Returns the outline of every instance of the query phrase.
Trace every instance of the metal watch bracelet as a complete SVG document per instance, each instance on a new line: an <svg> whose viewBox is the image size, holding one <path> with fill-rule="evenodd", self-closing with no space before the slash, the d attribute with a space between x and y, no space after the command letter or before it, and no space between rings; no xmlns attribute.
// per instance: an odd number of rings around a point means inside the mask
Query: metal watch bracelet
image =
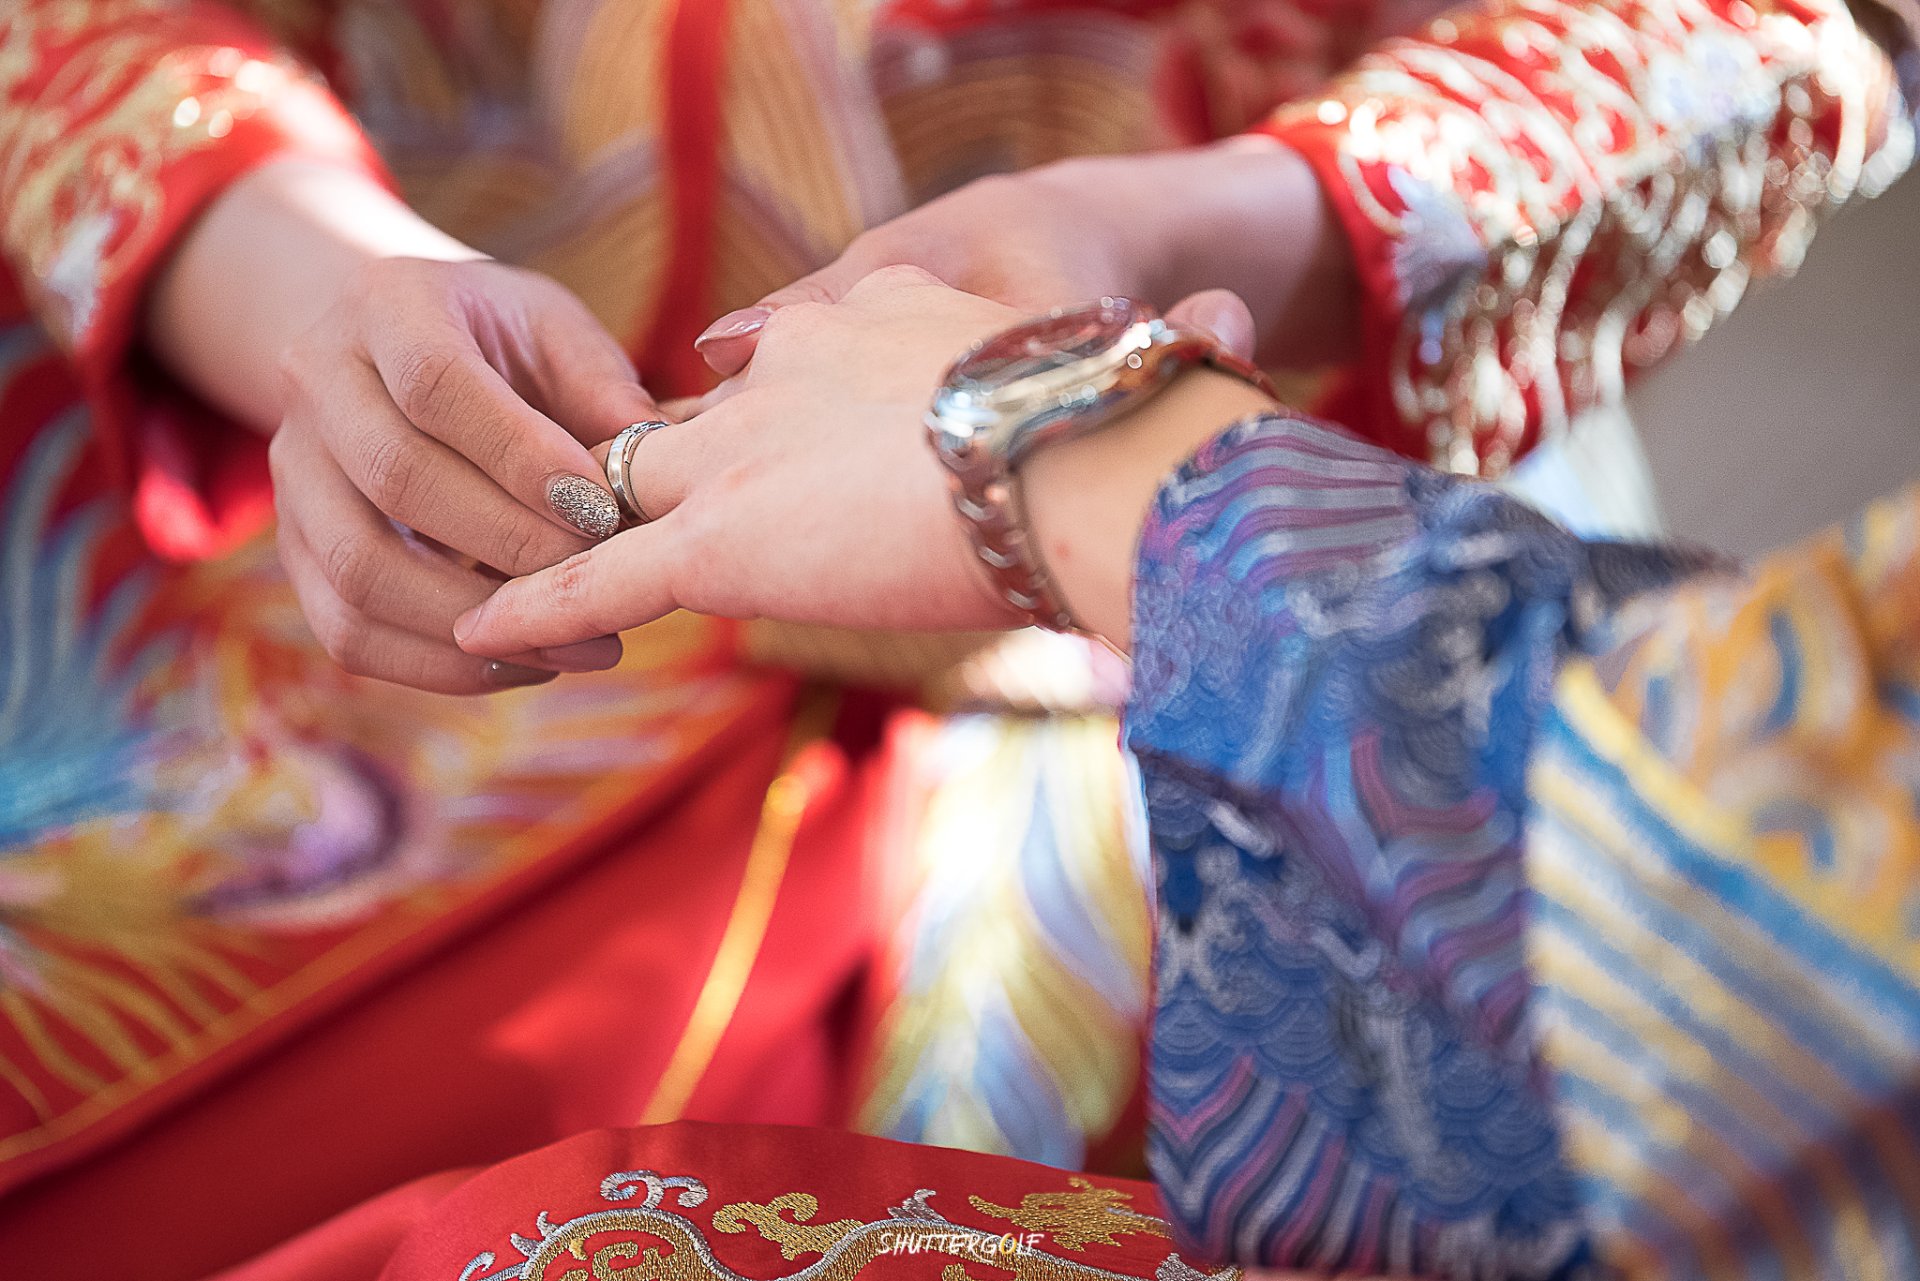
<svg viewBox="0 0 1920 1281"><path fill-rule="evenodd" d="M967 526L975 551L1002 598L1031 625L1068 633L1080 630L1040 556L1023 508L1016 470L1026 453L1009 458L986 450L943 453L956 511ZM1162 357L1181 360L1186 368L1205 365L1242 378L1271 396L1275 391L1265 372L1201 335L1184 335ZM1101 425L1144 403L1177 377L1177 372L1151 385L1113 399L1122 402L1099 404ZM1090 397L1086 407L1093 410L1097 403Z"/></svg>

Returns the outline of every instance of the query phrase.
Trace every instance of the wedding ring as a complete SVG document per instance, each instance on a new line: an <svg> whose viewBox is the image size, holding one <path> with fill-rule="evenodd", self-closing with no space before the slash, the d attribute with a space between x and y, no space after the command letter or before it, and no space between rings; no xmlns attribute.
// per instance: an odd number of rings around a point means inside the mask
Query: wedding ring
<svg viewBox="0 0 1920 1281"><path fill-rule="evenodd" d="M630 424L615 437L606 460L605 469L608 485L623 511L634 525L643 525L654 519L642 508L635 495L631 478L631 460L640 442L648 434L669 425L666 421L651 420Z"/></svg>

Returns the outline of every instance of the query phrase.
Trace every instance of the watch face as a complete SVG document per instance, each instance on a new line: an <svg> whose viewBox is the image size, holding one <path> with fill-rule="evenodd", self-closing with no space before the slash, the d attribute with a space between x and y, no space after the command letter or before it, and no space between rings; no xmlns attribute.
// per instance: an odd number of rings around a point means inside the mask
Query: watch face
<svg viewBox="0 0 1920 1281"><path fill-rule="evenodd" d="M1108 298L1023 324L994 337L959 362L952 370L947 387L954 391L984 395L1015 382L1070 366L1107 351L1146 312L1128 300Z"/></svg>

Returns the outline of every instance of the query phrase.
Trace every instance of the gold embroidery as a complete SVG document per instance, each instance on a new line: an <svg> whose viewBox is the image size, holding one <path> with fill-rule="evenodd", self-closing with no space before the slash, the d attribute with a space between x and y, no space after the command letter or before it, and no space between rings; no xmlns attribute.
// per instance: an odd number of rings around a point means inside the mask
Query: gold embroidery
<svg viewBox="0 0 1920 1281"><path fill-rule="evenodd" d="M749 1202L722 1207L713 1216L714 1227L721 1232L740 1233L753 1226L763 1239L780 1246L784 1257L792 1261L803 1253L827 1253L849 1232L861 1226L857 1220L841 1220L823 1224L810 1223L818 1209L817 1198L803 1192L786 1193L763 1205ZM787 1211L793 1212L791 1221L781 1216Z"/></svg>
<svg viewBox="0 0 1920 1281"><path fill-rule="evenodd" d="M1166 1222L1126 1208L1131 1195L1116 1189L1101 1187L1082 1177L1071 1176L1073 1191L1027 1193L1018 1208L1002 1207L977 1196L969 1196L970 1203L979 1211L1035 1232L1041 1232L1066 1249L1081 1251L1090 1243L1114 1245L1123 1234L1144 1233L1165 1237L1169 1235Z"/></svg>
<svg viewBox="0 0 1920 1281"><path fill-rule="evenodd" d="M1243 1274L1235 1265L1206 1273L1171 1252L1151 1264L1151 1272L1118 1272L1054 1254L1018 1238L946 1220L927 1203L936 1193L923 1189L875 1221L844 1220L814 1227L781 1219L779 1211L793 1209L797 1220L810 1219L818 1204L810 1194L789 1193L763 1205L740 1203L723 1207L712 1216L716 1230L739 1233L751 1222L789 1258L818 1249L821 1258L780 1281L851 1281L884 1255L944 1255L958 1260L942 1269L943 1281L978 1281L969 1264L1008 1274L1016 1281L1123 1281L1151 1277L1158 1281L1239 1281ZM611 1173L600 1184L601 1196L612 1203L630 1202L644 1187L641 1203L586 1214L555 1224L544 1210L534 1217L538 1238L512 1233L510 1243L523 1261L501 1267L494 1251L479 1252L461 1271L456 1281L558 1281L562 1275L578 1275L569 1264L549 1275L552 1264L564 1258L588 1263L593 1281L748 1281L717 1258L701 1226L677 1210L694 1210L709 1200L707 1187L701 1180L646 1171ZM1032 1204L1042 1219L1095 1223L1095 1216L1123 1219L1128 1226L1116 1230L1103 1218L1075 1249L1102 1238L1100 1233L1148 1232L1167 1236L1165 1222L1114 1207L1128 1196L1076 1178L1074 1192L1028 1195L1020 1212ZM587 1242L612 1234L631 1237L601 1246L588 1255Z"/></svg>
<svg viewBox="0 0 1920 1281"><path fill-rule="evenodd" d="M27 765L29 834L11 833L0 923L10 969L0 997L0 1030L19 1046L0 1052L0 1102L40 1118L0 1134L0 1165L56 1146L305 1007L328 988L364 977L445 917L471 911L543 861L627 824L673 770L782 695L752 673L713 672L717 624L680 614L630 636L625 661L588 701L541 689L470 702L350 678L315 646L266 538L226 558L160 574L152 564L103 604L88 591L85 567L126 532L95 505L60 514L54 504L82 475L86 421L70 414L41 432L0 496L18 537L9 591L53 584L18 648L32 687L88 731L66 740L87 754L39 760L15 738L0 745L7 766ZM380 820L401 797L405 822Z"/></svg>
<svg viewBox="0 0 1920 1281"><path fill-rule="evenodd" d="M1488 8L1460 10L1435 23L1424 40L1392 43L1359 64L1328 97L1282 110L1275 130L1336 126L1347 197L1389 239L1404 320L1393 341L1388 372L1395 416L1427 434L1435 465L1466 472L1503 472L1534 430L1551 436L1587 405L1617 403L1627 367L1652 363L1732 310L1754 274L1789 273L1799 264L1820 214L1854 196L1883 190L1909 163L1915 139L1881 48L1855 25L1843 5L1733 4L1725 15L1705 4L1609 0L1587 7L1547 0L1505 0ZM1552 51L1522 71L1488 59L1487 49ZM1877 147L1867 145L1873 120L1886 126Z"/></svg>
<svg viewBox="0 0 1920 1281"><path fill-rule="evenodd" d="M168 7L157 0L119 0L94 5L28 4L0 27L0 88L15 119L0 139L0 227L13 266L49 329L69 350L84 343L105 293L152 242L164 206L161 174L183 156L220 142L239 124L308 79L305 72L288 61L247 58L238 49L179 44L160 24L125 21ZM63 45L72 45L55 73L29 99L17 92L38 60Z"/></svg>

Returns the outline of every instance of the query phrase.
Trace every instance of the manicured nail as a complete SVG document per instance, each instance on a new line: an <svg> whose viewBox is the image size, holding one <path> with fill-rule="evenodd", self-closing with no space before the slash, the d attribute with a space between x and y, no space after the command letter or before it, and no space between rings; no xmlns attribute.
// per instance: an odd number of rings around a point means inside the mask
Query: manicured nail
<svg viewBox="0 0 1920 1281"><path fill-rule="evenodd" d="M456 643L463 644L476 627L482 612L482 606L475 606L462 614L454 622L453 633Z"/></svg>
<svg viewBox="0 0 1920 1281"><path fill-rule="evenodd" d="M621 522L619 509L612 494L604 487L578 475L567 474L554 478L548 486L547 497L551 509L563 520L590 538L606 538L618 531Z"/></svg>
<svg viewBox="0 0 1920 1281"><path fill-rule="evenodd" d="M755 306L731 312L717 320L695 340L694 346L697 350L712 342L747 337L761 330L773 313L766 307Z"/></svg>
<svg viewBox="0 0 1920 1281"><path fill-rule="evenodd" d="M559 671L579 673L608 670L617 665L623 654L621 642L615 636L604 636L581 642L538 650L538 657Z"/></svg>
<svg viewBox="0 0 1920 1281"><path fill-rule="evenodd" d="M490 684L504 688L540 685L558 678L559 672L542 670L502 661L495 660L488 663L484 671L484 679Z"/></svg>

